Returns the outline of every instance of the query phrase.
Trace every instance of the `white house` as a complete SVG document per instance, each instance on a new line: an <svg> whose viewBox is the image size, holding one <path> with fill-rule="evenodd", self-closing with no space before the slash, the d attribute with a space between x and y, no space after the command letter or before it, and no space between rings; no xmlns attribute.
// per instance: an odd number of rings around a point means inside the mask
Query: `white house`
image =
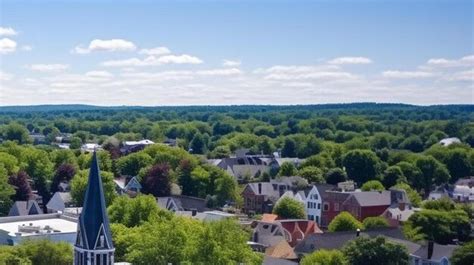
<svg viewBox="0 0 474 265"><path fill-rule="evenodd" d="M313 185L305 189L296 192L290 191L285 192L276 203L277 204L282 198L289 197L298 201L302 202L305 206L305 211L308 220L314 221L319 225L321 224L322 198L320 191L327 190L325 189L333 186L327 185L321 184L323 185Z"/></svg>

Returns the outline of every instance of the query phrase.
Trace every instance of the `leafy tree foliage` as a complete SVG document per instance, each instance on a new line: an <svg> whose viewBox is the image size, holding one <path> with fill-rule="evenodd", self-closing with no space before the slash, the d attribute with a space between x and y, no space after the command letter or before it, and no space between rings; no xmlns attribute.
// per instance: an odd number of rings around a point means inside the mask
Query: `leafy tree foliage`
<svg viewBox="0 0 474 265"><path fill-rule="evenodd" d="M348 242L343 248L343 252L348 259L350 264L357 265L377 265L381 264L394 265L409 265L409 255L407 250L404 246L387 241L384 237L379 236L375 238L359 237L354 240Z"/></svg>
<svg viewBox="0 0 474 265"><path fill-rule="evenodd" d="M337 250L327 250L323 249L314 252L310 254L303 257L300 264L303 265L347 265L349 264L346 257L345 256L341 251Z"/></svg>
<svg viewBox="0 0 474 265"><path fill-rule="evenodd" d="M291 162L285 161L287 162L283 162L281 166L280 165L279 174L281 176L294 176L297 174L297 170L293 163Z"/></svg>
<svg viewBox="0 0 474 265"><path fill-rule="evenodd" d="M9 124L4 128L4 134L3 132L4 139L12 141L15 141L20 144L25 144L30 142L29 134L27 129L22 125L18 123L14 122Z"/></svg>
<svg viewBox="0 0 474 265"><path fill-rule="evenodd" d="M165 210L159 208L156 202L156 198L150 195L140 195L134 198L130 198L127 196L120 196L116 198L113 202L108 208L108 213L110 222L114 223L118 223L123 225L127 227L132 227L141 225L147 222L155 220L156 218L160 218L171 219L171 213Z"/></svg>
<svg viewBox="0 0 474 265"><path fill-rule="evenodd" d="M455 249L452 256L450 260L451 261L453 265L470 265L473 263L474 259L474 241L471 241L458 248Z"/></svg>
<svg viewBox="0 0 474 265"><path fill-rule="evenodd" d="M69 182L76 173L76 170L73 165L69 164L62 164L58 167L57 167L56 171L53 177L53 182L52 180L50 191L53 193L57 191L58 191L58 186L62 181Z"/></svg>
<svg viewBox="0 0 474 265"><path fill-rule="evenodd" d="M331 168L325 175L326 182L329 184L336 185L337 185L337 183L346 181L347 177L347 175L345 171L343 169L339 168Z"/></svg>
<svg viewBox="0 0 474 265"><path fill-rule="evenodd" d="M361 190L364 191L381 191L385 190L385 188L383 184L380 181L376 180L370 180L372 181L368 181L362 185Z"/></svg>
<svg viewBox="0 0 474 265"><path fill-rule="evenodd" d="M324 183L325 181L324 176L323 178L322 171L318 168L313 166L309 166L303 168L298 171L298 175L306 179L310 183Z"/></svg>
<svg viewBox="0 0 474 265"><path fill-rule="evenodd" d="M147 172L142 182L143 187L142 192L146 194L151 194L156 197L169 196L171 189L171 184L169 168L169 164L158 164L151 167Z"/></svg>
<svg viewBox="0 0 474 265"><path fill-rule="evenodd" d="M75 205L83 205L85 193L87 187L89 171L88 168L84 170L79 170L76 174L72 179L70 184L71 186L71 196L73 201ZM110 205L113 202L117 195L115 189L115 184L113 180L113 174L105 171L101 171L100 173L102 181L106 203L106 205Z"/></svg>
<svg viewBox="0 0 474 265"><path fill-rule="evenodd" d="M117 160L117 166L118 170L122 175L137 176L140 170L141 169L151 165L152 161L153 161L151 157L146 153L142 152L138 152L123 157Z"/></svg>
<svg viewBox="0 0 474 265"><path fill-rule="evenodd" d="M363 225L365 229L371 229L376 228L387 227L389 226L388 222L384 217L378 216L376 217L368 217L363 220Z"/></svg>
<svg viewBox="0 0 474 265"><path fill-rule="evenodd" d="M45 239L43 240L30 240L22 241L19 245L13 246L6 246L0 247L0 264L17 264L26 265L30 264L39 265L49 265L53 264L62 265L70 265L73 261L73 252L72 247L69 243L61 242L54 242Z"/></svg>
<svg viewBox="0 0 474 265"><path fill-rule="evenodd" d="M285 197L281 199L280 199L278 203L274 206L273 213L279 216L280 218L285 219L305 219L306 215L305 214L305 208L303 203L289 197Z"/></svg>
<svg viewBox="0 0 474 265"><path fill-rule="evenodd" d="M0 164L0 216L2 216L7 215L11 206L13 202L12 203L11 197L15 194L16 194L15 190L13 186L9 184L8 179L7 170L2 166L4 165Z"/></svg>
<svg viewBox="0 0 474 265"><path fill-rule="evenodd" d="M430 156L426 156L428 157L423 157L419 158L416 162L416 166L417 166L421 173L422 185L426 195L427 195L433 186L434 184L439 185L448 181L450 177L449 173L445 166L438 161L434 158Z"/></svg>
<svg viewBox="0 0 474 265"><path fill-rule="evenodd" d="M401 182L405 182L407 181L400 167L396 166L393 166L389 167L385 170L383 178L383 182L384 186L388 188L395 185L396 183Z"/></svg>
<svg viewBox="0 0 474 265"><path fill-rule="evenodd" d="M345 231L354 231L358 229L362 229L364 225L360 222L348 212L344 211L340 213L329 223L328 229L330 232Z"/></svg>
<svg viewBox="0 0 474 265"><path fill-rule="evenodd" d="M344 158L343 163L349 178L352 179L359 184L363 183L369 180L375 179L379 175L380 171L380 161L376 154L371 151L367 150L352 150L347 153Z"/></svg>
<svg viewBox="0 0 474 265"><path fill-rule="evenodd" d="M11 198L15 201L26 201L32 198L32 191L31 187L29 183L29 177L27 173L23 171L19 171L18 174L10 176L8 183L13 186L15 190L15 195Z"/></svg>

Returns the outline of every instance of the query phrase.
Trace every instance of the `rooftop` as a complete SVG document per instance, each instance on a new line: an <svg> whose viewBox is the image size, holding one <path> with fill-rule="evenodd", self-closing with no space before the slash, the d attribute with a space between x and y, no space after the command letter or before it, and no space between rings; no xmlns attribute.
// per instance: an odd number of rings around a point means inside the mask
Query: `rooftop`
<svg viewBox="0 0 474 265"><path fill-rule="evenodd" d="M45 215L40 215L17 217L6 217L0 218L0 230L6 231L9 236L14 236L21 231L21 236L29 236L41 234L50 232L51 234L58 233L76 233L77 228L77 224L74 219L68 218L63 218L58 214L43 214Z"/></svg>

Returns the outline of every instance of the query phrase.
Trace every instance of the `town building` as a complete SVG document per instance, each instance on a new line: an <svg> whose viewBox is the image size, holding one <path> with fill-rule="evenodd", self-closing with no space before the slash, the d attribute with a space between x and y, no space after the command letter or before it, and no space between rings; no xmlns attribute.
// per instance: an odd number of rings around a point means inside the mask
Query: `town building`
<svg viewBox="0 0 474 265"><path fill-rule="evenodd" d="M190 211L195 213L199 212L203 212L207 210L206 203L205 199L200 198L196 197L181 195L171 195L169 196L161 197L157 197L157 202L159 207L173 212L184 211Z"/></svg>
<svg viewBox="0 0 474 265"><path fill-rule="evenodd" d="M120 148L120 152L124 155L131 154L129 153L137 152L144 149L146 146L154 144L154 142L150 140L146 139L142 139L144 140L136 141L125 141L122 143L122 147Z"/></svg>
<svg viewBox="0 0 474 265"><path fill-rule="evenodd" d="M344 211L351 213L354 217L360 221L363 221L365 218L370 217L380 216L391 204L391 191L367 191L365 192L353 192L339 207Z"/></svg>
<svg viewBox="0 0 474 265"><path fill-rule="evenodd" d="M254 213L259 214L266 213L270 213L278 199L286 192L291 189L291 186L285 183L275 182L259 182L255 183L251 183L247 184L241 194L244 200L243 208L242 209L244 213Z"/></svg>
<svg viewBox="0 0 474 265"><path fill-rule="evenodd" d="M58 242L60 241L67 242L74 244L76 237L77 221L78 220L63 214L56 213L52 214L41 214L21 216L1 217L0 220L0 245L17 245L22 241L28 239L47 239Z"/></svg>
<svg viewBox="0 0 474 265"><path fill-rule="evenodd" d="M74 248L74 265L110 265L114 264L114 248L111 235L104 194L96 152L93 152L93 154L86 191L82 211L79 217L77 228L77 236Z"/></svg>
<svg viewBox="0 0 474 265"><path fill-rule="evenodd" d="M34 215L43 214L43 211L36 200L29 200L27 201L16 201L12 206L10 209L8 217L9 216L19 216Z"/></svg>
<svg viewBox="0 0 474 265"><path fill-rule="evenodd" d="M72 198L69 192L56 192L51 198L47 204L46 207L48 213L64 212L65 209L73 206Z"/></svg>

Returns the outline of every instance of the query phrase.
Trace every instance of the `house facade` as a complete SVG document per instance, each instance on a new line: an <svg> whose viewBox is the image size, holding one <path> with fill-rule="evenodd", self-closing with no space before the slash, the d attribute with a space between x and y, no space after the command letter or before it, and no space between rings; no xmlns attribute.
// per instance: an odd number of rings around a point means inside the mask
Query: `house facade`
<svg viewBox="0 0 474 265"><path fill-rule="evenodd" d="M251 183L247 184L241 194L244 199L244 203L242 209L244 213L254 213L259 214L266 213L270 213L278 199L286 192L290 190L291 186L287 184L274 182L275 183L265 182L260 182L256 183Z"/></svg>
<svg viewBox="0 0 474 265"><path fill-rule="evenodd" d="M327 227L329 224L343 209L342 205L345 201L351 194L350 192L331 191L327 191L322 194L322 202L321 223L321 227Z"/></svg>
<svg viewBox="0 0 474 265"><path fill-rule="evenodd" d="M369 191L367 192L354 192L344 201L342 205L342 209L350 213L357 219L361 221L368 217L373 217L380 216L391 204L391 191L384 191L380 192L376 191Z"/></svg>

